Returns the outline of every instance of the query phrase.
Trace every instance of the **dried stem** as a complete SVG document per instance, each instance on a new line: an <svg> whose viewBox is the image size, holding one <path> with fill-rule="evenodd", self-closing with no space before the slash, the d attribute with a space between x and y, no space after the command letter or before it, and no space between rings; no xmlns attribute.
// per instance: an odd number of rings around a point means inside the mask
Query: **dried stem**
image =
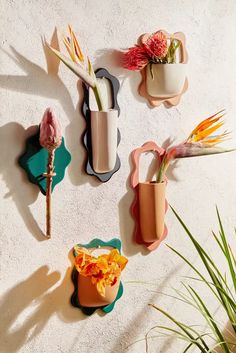
<svg viewBox="0 0 236 353"><path fill-rule="evenodd" d="M47 238L51 238L51 200L52 182L53 176L57 175L54 172L54 165L55 149L50 149L52 150L48 150L48 156L47 173L45 173L46 179L47 177L46 194L46 236Z"/></svg>

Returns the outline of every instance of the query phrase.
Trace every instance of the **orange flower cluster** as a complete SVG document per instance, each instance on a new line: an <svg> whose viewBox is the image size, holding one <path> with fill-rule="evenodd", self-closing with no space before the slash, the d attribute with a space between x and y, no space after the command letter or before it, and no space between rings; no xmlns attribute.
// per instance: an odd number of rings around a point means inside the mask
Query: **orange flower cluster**
<svg viewBox="0 0 236 353"><path fill-rule="evenodd" d="M81 247L75 246L74 249L76 254L75 261L75 266L80 275L87 277L90 277L93 284L96 284L98 292L103 296L105 296L105 286L114 286L120 276L121 272L125 267L128 261L128 259L121 255L117 249L110 250L110 253L106 254L99 255L98 257L92 256L89 250Z"/></svg>

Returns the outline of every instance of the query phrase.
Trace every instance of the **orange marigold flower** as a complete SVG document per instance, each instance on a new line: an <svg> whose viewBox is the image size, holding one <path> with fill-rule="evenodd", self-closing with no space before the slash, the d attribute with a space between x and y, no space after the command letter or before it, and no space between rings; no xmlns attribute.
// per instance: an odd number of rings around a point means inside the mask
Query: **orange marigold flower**
<svg viewBox="0 0 236 353"><path fill-rule="evenodd" d="M74 248L76 256L75 257L75 265L76 269L81 275L86 277L90 277L92 283L96 285L99 293L103 296L105 295L105 286L114 286L120 276L121 272L125 267L128 261L124 256L120 255L119 251L116 249L111 250L109 254L103 254L97 257L93 256L88 249L75 246Z"/></svg>

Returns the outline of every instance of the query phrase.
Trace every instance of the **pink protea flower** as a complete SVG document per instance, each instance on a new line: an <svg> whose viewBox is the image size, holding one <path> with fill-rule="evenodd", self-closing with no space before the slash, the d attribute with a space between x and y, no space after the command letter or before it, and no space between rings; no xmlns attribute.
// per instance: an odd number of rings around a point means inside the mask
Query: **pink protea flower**
<svg viewBox="0 0 236 353"><path fill-rule="evenodd" d="M127 69L135 71L137 70L141 70L148 64L149 60L150 59L146 50L144 47L136 46L128 49L128 51L124 53L123 60L123 67Z"/></svg>
<svg viewBox="0 0 236 353"><path fill-rule="evenodd" d="M59 122L55 116L51 108L47 108L45 112L42 119L40 126L40 136L39 140L41 146L49 150L51 150L59 147L61 143L62 139L61 128Z"/></svg>
<svg viewBox="0 0 236 353"><path fill-rule="evenodd" d="M167 43L167 38L165 34L161 31L158 31L150 36L144 44L144 47L149 56L153 59L157 58L158 59L164 58L166 56L168 48Z"/></svg>

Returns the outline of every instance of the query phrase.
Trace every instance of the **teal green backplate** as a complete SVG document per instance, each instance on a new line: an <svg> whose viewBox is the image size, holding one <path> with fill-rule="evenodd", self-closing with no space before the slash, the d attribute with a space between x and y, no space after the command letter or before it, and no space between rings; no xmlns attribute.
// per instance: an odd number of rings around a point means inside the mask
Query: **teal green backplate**
<svg viewBox="0 0 236 353"><path fill-rule="evenodd" d="M39 128L37 133L26 140L26 147L24 153L20 156L18 161L20 165L26 172L28 176L29 181L38 186L43 194L46 195L46 177L42 175L47 171L48 150L40 146L39 139ZM56 174L53 178L52 187L52 191L54 190L55 186L63 180L65 173L65 169L69 164L71 160L71 156L69 152L65 146L64 138L62 138L62 142L59 148L56 149L55 154L54 167L54 171Z"/></svg>

